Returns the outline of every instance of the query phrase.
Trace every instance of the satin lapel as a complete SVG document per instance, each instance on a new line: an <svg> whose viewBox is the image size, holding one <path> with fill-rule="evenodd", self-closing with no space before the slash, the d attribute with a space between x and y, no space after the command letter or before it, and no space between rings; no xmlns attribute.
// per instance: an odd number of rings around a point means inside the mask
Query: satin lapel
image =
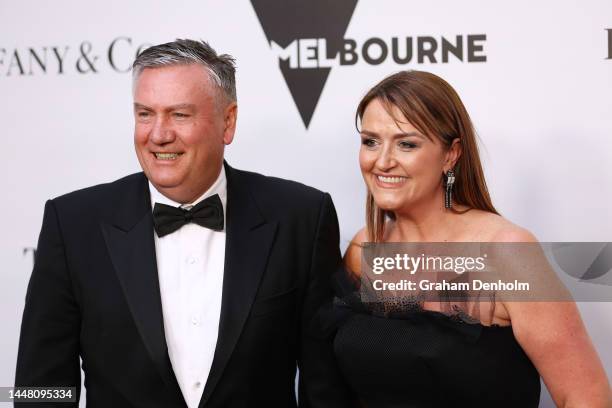
<svg viewBox="0 0 612 408"><path fill-rule="evenodd" d="M169 360L165 338L159 283L157 270L152 213L147 179L144 177L125 191L125 196L116 212L114 220L110 223L102 222L101 227L110 257L136 325L144 343L162 378L168 387L181 394Z"/></svg>
<svg viewBox="0 0 612 408"><path fill-rule="evenodd" d="M277 226L276 222L267 222L257 207L242 174L225 164L226 168L228 196L227 201L227 224L225 262L221 311L218 339L211 369L199 406L203 407L220 379L242 331L255 297L261 277L265 269Z"/></svg>

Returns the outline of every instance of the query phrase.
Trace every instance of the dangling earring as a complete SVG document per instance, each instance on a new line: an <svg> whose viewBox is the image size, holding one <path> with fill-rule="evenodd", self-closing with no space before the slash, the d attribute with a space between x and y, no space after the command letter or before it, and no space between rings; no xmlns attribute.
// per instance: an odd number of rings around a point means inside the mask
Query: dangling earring
<svg viewBox="0 0 612 408"><path fill-rule="evenodd" d="M455 181L455 174L453 170L452 169L447 171L446 175L446 179L445 200L445 208L449 210L452 206L452 188Z"/></svg>

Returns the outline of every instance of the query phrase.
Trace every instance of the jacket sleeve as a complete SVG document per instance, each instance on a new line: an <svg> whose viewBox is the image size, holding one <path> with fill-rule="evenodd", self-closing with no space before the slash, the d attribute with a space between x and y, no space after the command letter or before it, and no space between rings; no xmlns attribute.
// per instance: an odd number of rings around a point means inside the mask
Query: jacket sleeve
<svg viewBox="0 0 612 408"><path fill-rule="evenodd" d="M42 228L40 233L34 265L27 290L20 334L15 381L15 387L76 387L76 402L68 404L46 403L15 403L16 408L22 406L27 408L57 406L68 407L77 407L80 391L79 345L80 319L79 306L75 297L66 259L66 253L56 209L53 201L49 200L45 206Z"/></svg>
<svg viewBox="0 0 612 408"><path fill-rule="evenodd" d="M323 198L320 209L317 230L315 235L310 272L309 283L302 308L302 319L300 345L298 398L299 406L312 408L327 407L339 408L352 406L350 399L350 392L338 368L333 351L333 334L323 336L312 330L319 311L332 301L331 276L341 264L341 257L339 247L339 227L336 213L330 196L326 193Z"/></svg>

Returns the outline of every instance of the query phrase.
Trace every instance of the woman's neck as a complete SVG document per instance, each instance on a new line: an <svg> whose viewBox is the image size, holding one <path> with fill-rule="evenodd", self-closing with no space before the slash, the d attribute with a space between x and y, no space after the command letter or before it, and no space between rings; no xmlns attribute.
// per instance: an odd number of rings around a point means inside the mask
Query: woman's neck
<svg viewBox="0 0 612 408"><path fill-rule="evenodd" d="M388 226L385 241L392 242L437 242L452 241L460 231L457 231L458 214L440 204L431 203L428 205L415 206L408 211L398 211L394 213L395 218Z"/></svg>

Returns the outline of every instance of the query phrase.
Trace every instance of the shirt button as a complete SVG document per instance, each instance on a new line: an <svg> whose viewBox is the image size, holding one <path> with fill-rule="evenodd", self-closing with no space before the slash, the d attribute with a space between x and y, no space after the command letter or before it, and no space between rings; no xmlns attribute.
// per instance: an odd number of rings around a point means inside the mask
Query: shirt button
<svg viewBox="0 0 612 408"><path fill-rule="evenodd" d="M187 258L187 262L190 264L195 264L197 260L196 258L191 256L192 257Z"/></svg>
<svg viewBox="0 0 612 408"><path fill-rule="evenodd" d="M198 318L194 316L195 317L192 317L191 323L196 326L199 325L199 320Z"/></svg>
<svg viewBox="0 0 612 408"><path fill-rule="evenodd" d="M201 382L199 381L195 383L195 387L198 388L201 386Z"/></svg>

